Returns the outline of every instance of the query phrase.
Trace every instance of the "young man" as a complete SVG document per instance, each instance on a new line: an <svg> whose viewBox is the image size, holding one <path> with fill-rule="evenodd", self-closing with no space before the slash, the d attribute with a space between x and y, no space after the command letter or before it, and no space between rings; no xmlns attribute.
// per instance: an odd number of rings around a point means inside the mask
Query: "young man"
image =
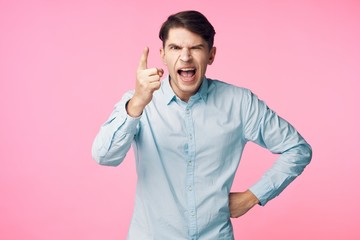
<svg viewBox="0 0 360 240"><path fill-rule="evenodd" d="M270 109L249 90L205 77L207 66L213 63L217 51L213 44L215 32L213 27L201 13L194 11L186 11L171 15L162 26L159 35L164 44L160 52L163 62L168 68L169 75L162 82L163 70L159 68L147 68L147 60L149 49L145 48L138 67L135 91L128 91L117 105L110 117L101 128L94 142L92 151L94 159L103 165L116 166L121 163L132 144L135 151L136 165L138 178L134 211L127 239L141 240L158 239L233 239L233 231L230 218L242 216L256 204L264 205L278 194L301 173L311 158L311 148L295 129L287 122ZM274 164L257 183L244 192L229 193L245 144L252 141L280 156Z"/></svg>

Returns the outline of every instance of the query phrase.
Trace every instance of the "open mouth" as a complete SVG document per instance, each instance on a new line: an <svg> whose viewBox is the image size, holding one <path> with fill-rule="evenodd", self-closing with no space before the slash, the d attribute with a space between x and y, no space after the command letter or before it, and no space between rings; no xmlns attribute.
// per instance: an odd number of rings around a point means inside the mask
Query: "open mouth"
<svg viewBox="0 0 360 240"><path fill-rule="evenodd" d="M179 69L177 72L179 75L185 78L192 78L195 74L196 73L196 69L194 68L182 68L184 69Z"/></svg>

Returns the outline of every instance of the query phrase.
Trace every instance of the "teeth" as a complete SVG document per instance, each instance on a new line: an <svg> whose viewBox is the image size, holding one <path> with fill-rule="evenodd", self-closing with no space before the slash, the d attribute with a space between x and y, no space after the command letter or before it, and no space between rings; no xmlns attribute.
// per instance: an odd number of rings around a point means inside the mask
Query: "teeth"
<svg viewBox="0 0 360 240"><path fill-rule="evenodd" d="M196 69L194 68L184 68L179 70L183 71L192 71Z"/></svg>

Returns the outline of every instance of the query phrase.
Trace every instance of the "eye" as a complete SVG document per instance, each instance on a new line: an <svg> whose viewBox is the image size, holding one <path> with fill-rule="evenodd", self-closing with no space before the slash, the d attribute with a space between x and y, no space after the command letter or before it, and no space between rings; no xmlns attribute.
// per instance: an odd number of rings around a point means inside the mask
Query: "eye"
<svg viewBox="0 0 360 240"><path fill-rule="evenodd" d="M196 46L192 47L193 50L202 50L203 48L203 46L201 45Z"/></svg>
<svg viewBox="0 0 360 240"><path fill-rule="evenodd" d="M169 45L170 50L180 50L181 48L180 47L175 45L171 45L170 47Z"/></svg>

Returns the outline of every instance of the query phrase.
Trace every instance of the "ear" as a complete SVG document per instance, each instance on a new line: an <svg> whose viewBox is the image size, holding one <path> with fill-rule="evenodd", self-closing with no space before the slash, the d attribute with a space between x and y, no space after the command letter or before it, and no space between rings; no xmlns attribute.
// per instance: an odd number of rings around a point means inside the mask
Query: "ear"
<svg viewBox="0 0 360 240"><path fill-rule="evenodd" d="M164 48L160 48L160 56L162 60L164 65L167 65L165 58L165 52Z"/></svg>
<svg viewBox="0 0 360 240"><path fill-rule="evenodd" d="M208 65L211 65L213 62L215 58L216 52L216 47L212 47L212 49L210 51Z"/></svg>

